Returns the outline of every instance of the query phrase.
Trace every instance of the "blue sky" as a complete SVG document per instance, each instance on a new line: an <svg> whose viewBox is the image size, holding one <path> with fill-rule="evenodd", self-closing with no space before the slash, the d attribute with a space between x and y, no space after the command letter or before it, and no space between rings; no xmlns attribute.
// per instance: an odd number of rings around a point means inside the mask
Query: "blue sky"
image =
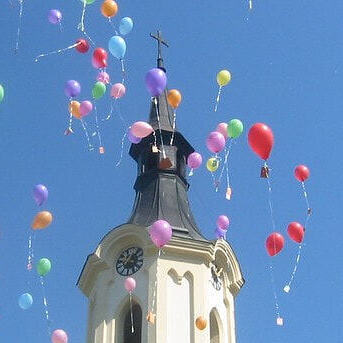
<svg viewBox="0 0 343 343"><path fill-rule="evenodd" d="M189 195L196 220L206 237L213 238L216 216L227 213L231 220L228 238L239 259L246 282L236 301L237 339L239 343L320 342L328 340L333 343L342 341L343 331L341 323L342 303L341 205L342 198L341 143L343 99L341 95L343 50L341 33L343 2L255 0L253 11L249 12L246 1L121 1L115 23L123 16L133 17L135 28L127 38L127 93L119 105L127 124L148 118L149 97L144 84L145 72L155 66L156 45L148 35L159 27L171 46L164 54L168 73L168 87L181 89L183 100L178 111L178 128L205 158L210 156L205 146L206 135L220 122L239 117L246 129L233 148L230 163L233 196L231 201L225 200L223 192L215 194L208 171L203 167L191 178ZM75 285L86 257L109 230L127 220L134 200L135 162L127 155L127 143L120 168L114 166L120 155L120 142L125 128L118 117L113 117L102 130L106 154L88 153L80 125L75 125L75 136L63 136L67 123L67 99L63 93L64 83L70 79L78 80L82 87L81 100L89 98L97 71L91 66L91 54L81 55L73 50L59 56L50 56L35 64L34 57L41 53L68 46L81 36L77 29L81 13L81 1L25 0L19 54L13 55L18 21L18 5L13 6L4 0L0 18L1 32L0 83L5 87L6 95L0 108L1 145L0 214L0 280L2 295L0 302L0 336L10 342L32 341L42 343L48 340L39 284L33 277L31 290L36 302L29 311L22 311L17 304L17 297L27 290L28 273L25 269L28 229L37 209L31 196L32 186L41 182L49 188L50 196L45 208L56 217L52 226L36 235L35 257L48 257L53 262L53 269L46 279L53 328L63 328L69 333L70 342L85 342L87 302ZM308 228L303 258L290 294L283 293L282 289L293 267L297 246L287 238L284 251L274 259L276 283L285 326L276 327L269 271L269 260L264 247L265 238L272 230L268 209L266 181L259 178L260 162L247 145L247 130L254 122L266 122L274 131L275 143L271 158L274 209L277 230L284 233L289 222L304 220L305 206L299 183L293 177L293 168L300 163L310 166L312 176L307 183L313 213ZM86 29L98 46L106 47L113 30L99 12L101 1L97 0L87 10ZM218 113L212 112L217 88L214 75L224 67L232 72L232 81L223 91ZM57 7L63 14L63 32L47 22L47 11ZM114 83L121 79L119 62L110 56L108 70ZM106 115L109 105L109 93L98 104L99 114Z"/></svg>

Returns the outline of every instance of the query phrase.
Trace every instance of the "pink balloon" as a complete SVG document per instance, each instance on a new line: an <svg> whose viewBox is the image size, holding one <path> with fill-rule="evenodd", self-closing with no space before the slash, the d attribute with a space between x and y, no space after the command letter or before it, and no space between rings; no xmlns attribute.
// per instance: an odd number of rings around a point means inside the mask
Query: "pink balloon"
<svg viewBox="0 0 343 343"><path fill-rule="evenodd" d="M130 277L128 277L125 281L124 285L126 290L129 292L133 292L135 290L136 286L136 282L134 278Z"/></svg>
<svg viewBox="0 0 343 343"><path fill-rule="evenodd" d="M53 331L51 338L52 343L67 343L68 341L68 337L65 331L61 329L56 329L58 330Z"/></svg>
<svg viewBox="0 0 343 343"><path fill-rule="evenodd" d="M216 131L212 131L207 138L206 143L207 148L212 152L215 153L217 153L223 150L225 146L225 140L224 136L220 133Z"/></svg>
<svg viewBox="0 0 343 343"><path fill-rule="evenodd" d="M187 159L187 165L191 168L195 169L199 167L202 163L202 157L199 153L195 152L194 152L190 154Z"/></svg>
<svg viewBox="0 0 343 343"><path fill-rule="evenodd" d="M126 92L126 89L124 85L120 83L117 83L113 85L111 89L111 96L115 98L116 99L118 99L124 96Z"/></svg>
<svg viewBox="0 0 343 343"><path fill-rule="evenodd" d="M227 130L228 124L223 122L219 124L218 125L216 129L217 132L221 133L224 137L226 139L228 139L228 132Z"/></svg>
<svg viewBox="0 0 343 343"><path fill-rule="evenodd" d="M225 215L220 215L217 219L216 223L217 227L218 228L222 230L227 230L229 226L230 222L228 217Z"/></svg>
<svg viewBox="0 0 343 343"><path fill-rule="evenodd" d="M83 117L87 115L92 111L93 107L92 103L90 101L86 100L86 101L81 102L80 107L80 111L79 109L81 116L82 117Z"/></svg>
<svg viewBox="0 0 343 343"><path fill-rule="evenodd" d="M156 247L161 248L169 242L172 237L172 229L170 225L167 221L161 220L156 220L158 221L154 222L149 231L149 234L152 241L155 245Z"/></svg>
<svg viewBox="0 0 343 343"><path fill-rule="evenodd" d="M99 72L96 78L96 80L104 83L105 84L109 84L110 80L110 77L108 73L104 71L100 71L102 72Z"/></svg>
<svg viewBox="0 0 343 343"><path fill-rule="evenodd" d="M135 136L139 138L143 138L148 136L154 131L150 124L147 123L142 121L136 121L131 127L131 133Z"/></svg>

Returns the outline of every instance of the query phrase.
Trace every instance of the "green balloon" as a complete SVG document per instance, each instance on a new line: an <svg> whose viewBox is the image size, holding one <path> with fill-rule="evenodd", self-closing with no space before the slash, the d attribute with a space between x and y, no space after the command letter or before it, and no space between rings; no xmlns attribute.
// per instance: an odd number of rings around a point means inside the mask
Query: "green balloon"
<svg viewBox="0 0 343 343"><path fill-rule="evenodd" d="M4 97L5 93L3 86L0 84L0 104L2 102Z"/></svg>
<svg viewBox="0 0 343 343"><path fill-rule="evenodd" d="M103 83L99 81L98 82L97 81L93 87L92 92L92 94L94 99L98 99L102 97L105 94L106 90L106 85Z"/></svg>
<svg viewBox="0 0 343 343"><path fill-rule="evenodd" d="M238 119L233 119L229 121L227 129L228 133L228 136L231 138L236 138L240 136L242 134L243 130L243 123Z"/></svg>
<svg viewBox="0 0 343 343"><path fill-rule="evenodd" d="M50 272L51 268L51 264L50 260L46 258L43 258L39 260L36 267L37 269L37 271L40 276L44 276Z"/></svg>

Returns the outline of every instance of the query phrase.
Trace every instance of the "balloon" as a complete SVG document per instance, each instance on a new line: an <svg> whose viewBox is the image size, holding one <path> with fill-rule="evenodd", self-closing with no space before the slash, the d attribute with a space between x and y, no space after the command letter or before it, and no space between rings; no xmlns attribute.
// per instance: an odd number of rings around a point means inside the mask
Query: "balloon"
<svg viewBox="0 0 343 343"><path fill-rule="evenodd" d="M79 111L82 118L83 117L87 115L92 111L93 107L92 103L90 101L86 100L87 101L83 101L80 105Z"/></svg>
<svg viewBox="0 0 343 343"><path fill-rule="evenodd" d="M307 180L310 175L310 171L307 166L303 165L298 165L295 169L294 171L295 177L298 181L303 182Z"/></svg>
<svg viewBox="0 0 343 343"><path fill-rule="evenodd" d="M134 136L131 131L131 127L130 130L128 132L128 138L131 143L136 144L140 143L141 142L141 138Z"/></svg>
<svg viewBox="0 0 343 343"><path fill-rule="evenodd" d="M182 98L181 94L177 89L173 89L169 91L167 95L167 99L170 106L171 106L175 109L178 107L181 102Z"/></svg>
<svg viewBox="0 0 343 343"><path fill-rule="evenodd" d="M5 93L4 88L0 83L0 104L3 100L4 96Z"/></svg>
<svg viewBox="0 0 343 343"><path fill-rule="evenodd" d="M151 96L156 97L162 94L166 86L167 82L167 78L165 72L161 69L157 68L153 68L146 73L145 80L146 86L151 95Z"/></svg>
<svg viewBox="0 0 343 343"><path fill-rule="evenodd" d="M268 236L268 237L266 241L266 247L267 251L270 256L273 256L277 254L283 249L284 243L284 237L279 233L275 232Z"/></svg>
<svg viewBox="0 0 343 343"><path fill-rule="evenodd" d="M227 129L228 135L228 137L232 138L236 138L240 136L242 134L243 130L243 123L238 119L233 119L229 121Z"/></svg>
<svg viewBox="0 0 343 343"><path fill-rule="evenodd" d="M259 156L264 160L266 160L269 158L274 142L274 138L272 130L265 124L261 123L255 123L250 129L248 135L248 142L252 150Z"/></svg>
<svg viewBox="0 0 343 343"><path fill-rule="evenodd" d="M95 0L79 0L83 3L86 3L86 5L90 5L90 4L94 3Z"/></svg>
<svg viewBox="0 0 343 343"><path fill-rule="evenodd" d="M303 240L304 236L304 232L305 232L304 228L300 223L296 222L291 222L288 226L287 230L289 237L293 240L298 243L301 243Z"/></svg>
<svg viewBox="0 0 343 343"><path fill-rule="evenodd" d="M204 317L200 316L198 317L197 317L195 322L196 326L199 330L203 330L205 329L207 325L207 321Z"/></svg>
<svg viewBox="0 0 343 343"><path fill-rule="evenodd" d="M124 56L126 51L126 43L124 39L122 37L118 36L115 36L111 37L108 44L109 50L113 56L117 58L118 59L123 59Z"/></svg>
<svg viewBox="0 0 343 343"><path fill-rule="evenodd" d="M31 294L29 293L25 293L21 295L18 300L19 307L24 310L26 310L30 308L32 306L33 302L33 298Z"/></svg>
<svg viewBox="0 0 343 343"><path fill-rule="evenodd" d="M216 77L218 85L221 87L225 86L226 85L230 82L231 78L231 75L229 71L227 70L220 70L222 71L218 72Z"/></svg>
<svg viewBox="0 0 343 343"><path fill-rule="evenodd" d="M217 227L218 228L222 230L227 230L229 226L230 220L229 222L229 218L225 215L220 215L217 219L216 223Z"/></svg>
<svg viewBox="0 0 343 343"><path fill-rule="evenodd" d="M120 34L125 35L129 33L130 33L133 28L133 20L129 17L125 17L123 18L122 18L119 24L119 30Z"/></svg>
<svg viewBox="0 0 343 343"><path fill-rule="evenodd" d="M79 39L75 42L79 44L74 48L79 52L82 53L84 53L88 52L90 46L89 45L88 41L84 39L81 38Z"/></svg>
<svg viewBox="0 0 343 343"><path fill-rule="evenodd" d="M224 137L226 140L228 137L228 124L223 122L223 123L218 124L216 130L217 132L221 133Z"/></svg>
<svg viewBox="0 0 343 343"><path fill-rule="evenodd" d="M81 91L81 87L79 83L77 81L73 80L70 80L66 82L64 91L65 91L66 96L70 98L79 95Z"/></svg>
<svg viewBox="0 0 343 343"><path fill-rule="evenodd" d="M216 158L212 158L208 159L206 166L207 168L210 172L214 172L218 169L219 165L219 160Z"/></svg>
<svg viewBox="0 0 343 343"><path fill-rule="evenodd" d="M106 90L106 85L103 83L99 81L95 83L92 90L92 94L95 99L99 99L100 98L105 94Z"/></svg>
<svg viewBox="0 0 343 343"><path fill-rule="evenodd" d="M197 169L202 163L202 157L199 153L195 152L194 152L190 154L187 159L187 164L190 168L195 169Z"/></svg>
<svg viewBox="0 0 343 343"><path fill-rule="evenodd" d="M124 282L125 289L129 292L133 292L135 290L136 286L136 282L134 278L130 277L129 277L125 279L125 284Z"/></svg>
<svg viewBox="0 0 343 343"><path fill-rule="evenodd" d="M68 343L68 337L65 331L61 329L58 329L53 331L51 338L52 343Z"/></svg>
<svg viewBox="0 0 343 343"><path fill-rule="evenodd" d="M79 119L81 118L80 107L80 103L77 101L71 101L69 105L69 112L75 117Z"/></svg>
<svg viewBox="0 0 343 343"><path fill-rule="evenodd" d="M101 8L101 12L103 15L103 16L108 18L112 17L116 15L118 11L118 7L116 2L112 0L105 0L102 4Z"/></svg>
<svg viewBox="0 0 343 343"><path fill-rule="evenodd" d="M95 68L103 68L107 67L107 62L108 56L107 51L102 48L96 48L93 53L92 62L92 63Z"/></svg>
<svg viewBox="0 0 343 343"><path fill-rule="evenodd" d="M37 271L40 276L44 276L50 272L51 268L51 263L49 259L45 258L41 258L38 262L36 267L37 269Z"/></svg>
<svg viewBox="0 0 343 343"><path fill-rule="evenodd" d="M124 96L126 92L126 90L125 86L121 83L117 83L113 85L111 89L111 96L115 98L116 99L118 99Z"/></svg>
<svg viewBox="0 0 343 343"><path fill-rule="evenodd" d="M42 211L38 213L37 213L31 225L32 229L43 229L49 226L51 223L53 219L52 215L50 212L46 211Z"/></svg>
<svg viewBox="0 0 343 343"><path fill-rule="evenodd" d="M170 225L167 221L161 220L156 220L158 221L154 222L149 231L149 234L152 241L155 245L156 247L161 248L169 242L172 237L172 229Z"/></svg>
<svg viewBox="0 0 343 343"><path fill-rule="evenodd" d="M139 138L143 138L148 136L154 131L150 124L147 123L142 121L136 121L131 127L131 133L135 136Z"/></svg>
<svg viewBox="0 0 343 343"><path fill-rule="evenodd" d="M41 184L37 184L33 189L33 196L35 201L38 206L40 206L47 200L48 196L48 192L47 187Z"/></svg>
<svg viewBox="0 0 343 343"><path fill-rule="evenodd" d="M215 232L215 235L217 239L225 239L226 235L226 230L223 230L219 228L217 228Z"/></svg>
<svg viewBox="0 0 343 343"><path fill-rule="evenodd" d="M104 83L105 84L109 84L110 82L110 77L108 73L104 71L100 71L97 76L96 79L96 80Z"/></svg>
<svg viewBox="0 0 343 343"><path fill-rule="evenodd" d="M206 143L207 148L212 152L215 153L222 151L225 146L225 140L224 136L220 133L216 131L212 131L207 138Z"/></svg>
<svg viewBox="0 0 343 343"><path fill-rule="evenodd" d="M57 24L61 22L62 18L62 14L59 10L55 9L53 9L48 12L48 18L49 22L53 24Z"/></svg>

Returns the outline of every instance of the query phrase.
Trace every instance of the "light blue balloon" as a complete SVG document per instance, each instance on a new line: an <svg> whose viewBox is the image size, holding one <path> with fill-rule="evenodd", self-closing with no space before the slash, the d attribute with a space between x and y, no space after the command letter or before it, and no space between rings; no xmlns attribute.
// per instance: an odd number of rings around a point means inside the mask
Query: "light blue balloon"
<svg viewBox="0 0 343 343"><path fill-rule="evenodd" d="M122 35L126 35L126 34L130 33L133 27L133 20L129 17L125 17L121 19L119 26L119 31Z"/></svg>
<svg viewBox="0 0 343 343"><path fill-rule="evenodd" d="M122 37L118 36L115 36L111 37L108 44L109 48L109 50L113 56L119 59L123 59L124 56L126 51L126 45L125 41Z"/></svg>
<svg viewBox="0 0 343 343"><path fill-rule="evenodd" d="M33 303L33 299L32 295L28 293L25 293L21 295L18 300L18 303L21 309L25 310L29 309L32 305Z"/></svg>

